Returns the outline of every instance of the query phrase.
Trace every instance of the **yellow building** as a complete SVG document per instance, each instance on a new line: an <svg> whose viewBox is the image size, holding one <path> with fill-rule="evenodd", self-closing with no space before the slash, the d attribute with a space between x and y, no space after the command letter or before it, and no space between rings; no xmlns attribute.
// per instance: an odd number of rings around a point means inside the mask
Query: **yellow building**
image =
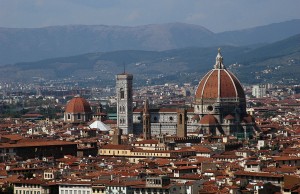
<svg viewBox="0 0 300 194"><path fill-rule="evenodd" d="M191 149L171 150L145 150L140 148L136 148L132 146L126 145L118 145L108 144L103 146L99 149L99 150L98 154L102 156L107 156L124 157L128 158L131 163L138 163L140 159L153 158L165 158L173 160L182 157L195 156L195 151Z"/></svg>

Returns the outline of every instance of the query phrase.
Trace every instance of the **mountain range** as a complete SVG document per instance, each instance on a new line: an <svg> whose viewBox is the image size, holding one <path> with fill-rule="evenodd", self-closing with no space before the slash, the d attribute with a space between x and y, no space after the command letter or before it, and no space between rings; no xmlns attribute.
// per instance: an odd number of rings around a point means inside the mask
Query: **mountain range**
<svg viewBox="0 0 300 194"><path fill-rule="evenodd" d="M148 83L157 84L168 82L173 82L182 83L191 82L197 84L204 73L213 67L218 48L216 45L212 47L193 47L160 51L152 51L130 50L91 53L67 57L54 58L32 62L25 62L0 66L0 79L3 81L31 81L37 77L47 79L70 79L94 83L99 86L114 85L114 76L125 71L134 74L135 82L141 85ZM231 71L233 71L243 83L280 82L287 80L298 83L300 71L300 33L298 34L276 42L253 47L254 46L221 46L225 66Z"/></svg>
<svg viewBox="0 0 300 194"><path fill-rule="evenodd" d="M0 65L23 62L35 61L50 58L63 57L98 52L108 52L122 50L163 51L173 49L179 49L191 47L213 47L226 45L236 47L246 46L253 48L278 41L300 33L300 18L294 20L262 26L241 30L215 33L201 26L181 23L156 24L132 27L120 26L92 25L83 25L55 26L39 28L0 28Z"/></svg>

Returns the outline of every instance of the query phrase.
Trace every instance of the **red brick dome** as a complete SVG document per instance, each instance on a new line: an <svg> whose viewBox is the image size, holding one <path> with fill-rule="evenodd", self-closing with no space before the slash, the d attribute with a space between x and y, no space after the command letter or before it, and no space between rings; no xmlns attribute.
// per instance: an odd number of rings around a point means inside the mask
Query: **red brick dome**
<svg viewBox="0 0 300 194"><path fill-rule="evenodd" d="M203 117L201 119L199 123L203 125L203 124L206 125L217 125L218 123L218 121L213 115L209 114L207 115L206 115Z"/></svg>
<svg viewBox="0 0 300 194"><path fill-rule="evenodd" d="M84 98L80 97L75 97L69 101L66 107L66 108L65 112L72 113L88 113L92 112L91 109L90 105Z"/></svg>
<svg viewBox="0 0 300 194"><path fill-rule="evenodd" d="M202 99L206 99L227 98L245 98L244 90L243 89L239 81L238 80L230 71L226 70L225 66L223 64L223 58L220 53L220 50L216 58L216 63L213 69L206 74L199 83L197 89L195 93L195 98Z"/></svg>

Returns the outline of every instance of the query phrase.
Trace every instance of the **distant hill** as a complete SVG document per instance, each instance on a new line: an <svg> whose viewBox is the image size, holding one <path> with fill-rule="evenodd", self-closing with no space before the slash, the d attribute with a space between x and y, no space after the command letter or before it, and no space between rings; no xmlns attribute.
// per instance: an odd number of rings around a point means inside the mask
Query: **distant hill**
<svg viewBox="0 0 300 194"><path fill-rule="evenodd" d="M299 34L277 42L273 43L248 51L247 51L241 55L236 57L237 61L244 65L239 67L237 71L243 81L248 82L281 82L288 83L299 84L300 78L300 34Z"/></svg>
<svg viewBox="0 0 300 194"><path fill-rule="evenodd" d="M63 57L96 52L107 52L119 50L135 50L158 51L191 47L210 47L226 45L237 46L264 44L274 42L296 34L300 33L300 20L289 21L243 30L219 33L214 33L201 26L181 23L159 24L148 25L132 27L118 26L94 25L84 25L56 26L40 28L0 28L0 65L25 61L34 61L48 58Z"/></svg>
<svg viewBox="0 0 300 194"><path fill-rule="evenodd" d="M99 26L78 25L68 26L57 26L41 28L24 29L0 28L0 64L39 60L41 59L76 55L85 53L114 51L119 50L151 50L158 51L193 46L208 46L219 44L215 38L213 33L201 26L177 23L172 24L154 25L149 25L133 27L97 25Z"/></svg>
<svg viewBox="0 0 300 194"><path fill-rule="evenodd" d="M263 26L234 31L229 31L216 34L218 39L223 40L224 40L226 44L241 45L248 45L260 43L270 43L278 41L300 33L299 31L300 29L300 19L296 19L294 20L287 21L285 22L275 23Z"/></svg>
<svg viewBox="0 0 300 194"><path fill-rule="evenodd" d="M144 84L147 82L155 83L174 82L182 83L189 82L197 83L204 73L213 67L218 47L210 47L204 48L190 47L192 48L177 49L162 51L146 51L130 50L92 53L68 57L56 58L32 62L17 63L13 65L5 65L0 68L0 80L23 81L29 81L37 77L48 79L61 79L68 78L76 80L89 80L93 82L101 80L101 84L105 85L114 84L114 79L115 75L122 72L125 64L126 71L134 74L136 83ZM236 73L243 83L248 83L262 82L266 79L275 81L283 78L296 79L300 72L300 34L286 39L257 48L229 46L221 46L224 59L224 63L228 69Z"/></svg>

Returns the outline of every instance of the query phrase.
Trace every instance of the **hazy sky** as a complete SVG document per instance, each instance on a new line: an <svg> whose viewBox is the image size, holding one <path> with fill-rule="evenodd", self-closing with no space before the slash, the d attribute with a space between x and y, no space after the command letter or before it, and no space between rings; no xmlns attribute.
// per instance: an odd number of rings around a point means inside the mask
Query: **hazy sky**
<svg viewBox="0 0 300 194"><path fill-rule="evenodd" d="M230 30L240 29L273 23L294 19L300 19L300 0L0 0L0 27L40 27L57 25L80 24L99 24L112 25L133 26L147 24L160 23L181 22L201 25L215 32Z"/></svg>

